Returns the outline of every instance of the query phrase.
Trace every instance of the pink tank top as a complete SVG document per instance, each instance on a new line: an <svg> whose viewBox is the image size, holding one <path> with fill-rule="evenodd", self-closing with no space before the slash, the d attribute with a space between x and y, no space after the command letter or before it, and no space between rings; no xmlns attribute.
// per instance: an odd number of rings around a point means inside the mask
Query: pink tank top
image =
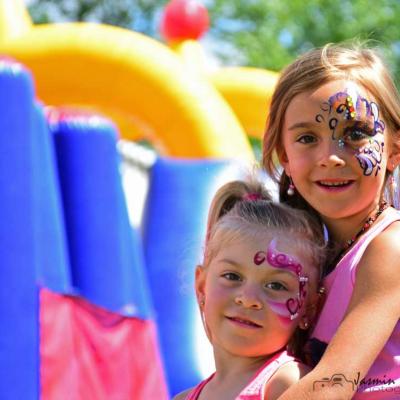
<svg viewBox="0 0 400 400"><path fill-rule="evenodd" d="M286 351L282 351L266 362L256 373L250 382L241 392L236 398L235 400L262 400L265 386L266 384L275 373L282 365L292 361L297 361L293 357L288 355ZM215 373L209 377L194 388L187 396L185 400L197 400L202 390L209 381L214 377Z"/></svg>
<svg viewBox="0 0 400 400"><path fill-rule="evenodd" d="M390 209L381 220L375 223L341 260L336 267L324 280L324 285L328 291L325 303L308 345L309 350L313 353L314 363L318 362L325 349L337 330L343 318L349 303L355 283L357 266L369 243L393 222L400 220L400 212ZM352 381L341 375L326 378L340 380L344 384L354 384L355 395L352 399L400 399L400 321L398 321L388 341L369 370L364 380Z"/></svg>

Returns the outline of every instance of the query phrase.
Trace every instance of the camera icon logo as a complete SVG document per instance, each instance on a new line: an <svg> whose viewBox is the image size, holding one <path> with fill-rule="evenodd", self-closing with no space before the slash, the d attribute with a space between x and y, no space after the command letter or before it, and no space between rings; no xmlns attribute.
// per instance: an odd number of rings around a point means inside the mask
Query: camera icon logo
<svg viewBox="0 0 400 400"><path fill-rule="evenodd" d="M354 390L354 382L351 382L353 381L347 379L343 374L335 374L330 377L331 378L326 377L319 381L315 381L313 384L313 389L314 391L329 387L338 386L344 387L346 386L350 386L353 392Z"/></svg>

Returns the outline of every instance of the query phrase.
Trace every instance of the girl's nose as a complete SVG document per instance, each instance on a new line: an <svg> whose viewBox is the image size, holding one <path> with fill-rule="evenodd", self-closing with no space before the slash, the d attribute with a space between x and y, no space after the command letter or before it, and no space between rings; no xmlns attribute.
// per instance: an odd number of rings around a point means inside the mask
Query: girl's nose
<svg viewBox="0 0 400 400"><path fill-rule="evenodd" d="M329 139L324 144L320 149L319 160L318 164L323 167L342 167L346 165L344 158L345 148L344 150L343 144L340 140L336 139L335 140Z"/></svg>
<svg viewBox="0 0 400 400"><path fill-rule="evenodd" d="M259 310L263 308L263 303L254 291L250 292L252 291L246 290L248 291L243 291L235 296L235 303L246 308L249 308Z"/></svg>

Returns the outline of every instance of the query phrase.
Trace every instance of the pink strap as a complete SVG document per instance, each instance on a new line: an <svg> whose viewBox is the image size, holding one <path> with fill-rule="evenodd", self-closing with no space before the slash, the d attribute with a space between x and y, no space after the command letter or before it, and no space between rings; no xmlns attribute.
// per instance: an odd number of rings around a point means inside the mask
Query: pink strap
<svg viewBox="0 0 400 400"><path fill-rule="evenodd" d="M239 395L236 400L245 400L262 399L262 396L265 384L267 383L280 367L288 362L297 361L294 357L288 355L286 351L284 351L277 354L266 362L255 375L247 386L243 390Z"/></svg>
<svg viewBox="0 0 400 400"><path fill-rule="evenodd" d="M297 360L291 356L285 351L279 352L266 362L255 374L248 385L243 390L235 400L244 400L258 398L262 391L264 386L279 368L279 367L288 362L295 361ZM208 378L200 383L190 392L188 394L185 400L196 400L207 383L214 377L215 373Z"/></svg>

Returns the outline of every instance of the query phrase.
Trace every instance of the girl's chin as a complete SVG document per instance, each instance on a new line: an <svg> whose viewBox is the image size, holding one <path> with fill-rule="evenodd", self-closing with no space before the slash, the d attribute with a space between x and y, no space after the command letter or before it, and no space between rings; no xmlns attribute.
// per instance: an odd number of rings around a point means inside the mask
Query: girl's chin
<svg viewBox="0 0 400 400"><path fill-rule="evenodd" d="M333 220L345 218L350 217L358 212L358 211L354 209L354 204L350 205L346 204L342 204L338 202L333 202L328 205L328 202L321 201L310 205L317 211L317 212L321 217L323 221L328 220Z"/></svg>

